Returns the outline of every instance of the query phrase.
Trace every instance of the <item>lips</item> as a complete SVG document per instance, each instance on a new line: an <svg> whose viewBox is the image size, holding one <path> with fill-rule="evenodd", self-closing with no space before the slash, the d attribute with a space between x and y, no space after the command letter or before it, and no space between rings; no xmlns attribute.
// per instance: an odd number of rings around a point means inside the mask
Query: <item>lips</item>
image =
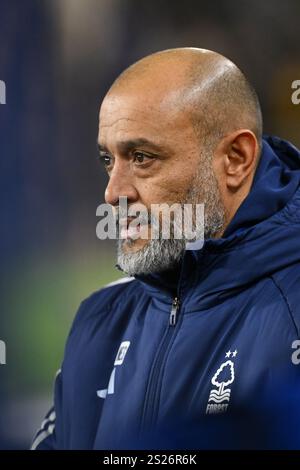
<svg viewBox="0 0 300 470"><path fill-rule="evenodd" d="M122 239L132 239L139 238L140 230L140 226L136 226L138 227L130 227L127 229L125 228L121 229L121 234L120 234Z"/></svg>
<svg viewBox="0 0 300 470"><path fill-rule="evenodd" d="M137 218L132 217L128 217L130 218L120 220L119 222L120 228L120 238L123 239L135 239L140 237L142 226L140 223L136 224L130 224Z"/></svg>

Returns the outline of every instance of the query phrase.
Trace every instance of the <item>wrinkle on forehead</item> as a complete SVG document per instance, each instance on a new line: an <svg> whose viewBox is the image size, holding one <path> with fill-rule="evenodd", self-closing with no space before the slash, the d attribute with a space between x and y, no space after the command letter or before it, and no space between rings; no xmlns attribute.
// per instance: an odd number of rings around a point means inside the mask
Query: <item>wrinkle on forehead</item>
<svg viewBox="0 0 300 470"><path fill-rule="evenodd" d="M158 98L149 102L147 99L143 99L143 95L139 94L124 93L117 99L115 95L112 100L109 95L104 101L101 107L99 117L99 131L109 130L109 128L113 128L117 130L124 127L124 131L130 130L131 124L134 129L143 128L152 132L161 133L163 129L168 129L176 125L179 129L184 123L189 124L189 120L184 115L178 107L171 103L168 103L162 99Z"/></svg>

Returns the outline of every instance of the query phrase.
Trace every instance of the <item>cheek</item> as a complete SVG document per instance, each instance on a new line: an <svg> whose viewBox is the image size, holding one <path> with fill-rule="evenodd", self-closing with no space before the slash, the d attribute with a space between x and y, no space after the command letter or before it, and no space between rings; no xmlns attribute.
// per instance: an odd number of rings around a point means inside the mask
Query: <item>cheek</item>
<svg viewBox="0 0 300 470"><path fill-rule="evenodd" d="M139 194L143 203L147 205L152 203L173 202L178 202L183 199L195 179L195 156L190 156L190 158L185 158L184 162L181 157L181 156L168 161L160 168L156 175L151 176L151 178L137 181Z"/></svg>
<svg viewBox="0 0 300 470"><path fill-rule="evenodd" d="M194 177L186 178L188 177L183 178L181 174L181 177L166 178L159 181L154 182L145 184L143 186L139 191L141 202L146 205L152 204L156 204L166 202L166 203L181 202L184 198L186 194L191 186Z"/></svg>
<svg viewBox="0 0 300 470"><path fill-rule="evenodd" d="M189 161L186 161L183 167L183 164L176 166L175 163L167 178L166 176L162 186L168 193L169 198L172 200L176 200L182 199L189 190L194 181L196 176L194 169L195 165L193 160Z"/></svg>

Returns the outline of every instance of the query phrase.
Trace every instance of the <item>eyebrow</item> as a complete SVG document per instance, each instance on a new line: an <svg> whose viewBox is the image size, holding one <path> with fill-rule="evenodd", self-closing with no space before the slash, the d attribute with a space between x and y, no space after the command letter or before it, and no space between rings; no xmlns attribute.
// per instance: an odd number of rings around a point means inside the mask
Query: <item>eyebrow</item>
<svg viewBox="0 0 300 470"><path fill-rule="evenodd" d="M160 152L164 150L162 147L149 140L145 138L138 138L136 139L132 139L118 142L117 145L118 150L122 153L125 154L129 152L135 148L143 146L147 146L155 151ZM104 145L103 145L98 142L97 141L98 148L100 152L109 152L108 148Z"/></svg>

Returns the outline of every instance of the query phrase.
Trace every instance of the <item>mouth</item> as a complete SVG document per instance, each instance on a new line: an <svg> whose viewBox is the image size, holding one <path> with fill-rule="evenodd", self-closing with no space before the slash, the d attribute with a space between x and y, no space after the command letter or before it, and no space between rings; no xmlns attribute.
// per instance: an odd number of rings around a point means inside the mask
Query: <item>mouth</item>
<svg viewBox="0 0 300 470"><path fill-rule="evenodd" d="M125 240L131 240L129 241L135 240L141 238L141 236L145 228L149 229L148 228L148 224L145 223L141 224L142 223L136 221L136 218L132 217L128 217L127 219L120 219L119 223L120 229L120 239Z"/></svg>

